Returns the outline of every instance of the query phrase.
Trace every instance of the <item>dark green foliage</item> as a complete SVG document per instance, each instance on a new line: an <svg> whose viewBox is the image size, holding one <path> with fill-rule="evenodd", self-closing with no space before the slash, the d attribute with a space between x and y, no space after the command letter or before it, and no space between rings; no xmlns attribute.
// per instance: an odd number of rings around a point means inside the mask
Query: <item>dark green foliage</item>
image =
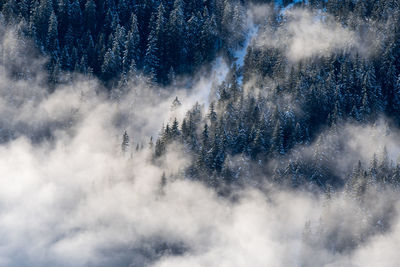
<svg viewBox="0 0 400 267"><path fill-rule="evenodd" d="M236 173L231 162L243 157L256 160L255 168L263 172L263 166L278 158L279 163L272 174L274 181L295 186L312 184L324 189L328 185L343 186L343 181L335 172L331 162L341 155L341 142L335 142L328 148L323 145L326 140L316 138L323 129L329 128L330 136L337 136L337 126L339 122L366 123L374 122L383 114L393 119L398 126L400 122L400 98L399 94L400 72L398 63L399 41L392 34L399 32L399 24L388 23L386 29L388 37L375 56L365 57L349 51L337 51L328 57L306 59L294 63L287 60L284 52L277 48L261 48L251 44L247 50L243 68L239 71L234 63L225 80L217 89L217 102L211 102L207 115L194 120L194 112L190 110L182 123L182 138L178 139L194 157L193 163L189 170L189 174L200 179L218 174L226 181L239 181L231 177L243 176L245 172ZM360 12L362 18L372 17L383 22L387 19L374 12L372 2L365 3L364 11L356 10L346 1L345 8L332 1L329 7L338 20L347 23L351 12ZM379 183L394 180L397 174L379 175L374 169L387 173L388 164L385 160L380 166L376 165L369 174ZM313 144L312 156L305 159L296 154L299 146L306 146ZM244 92L240 78L245 82L251 80L255 86ZM193 15L188 22L188 28L199 18ZM265 95L259 95L253 88L266 91ZM324 1L315 1L315 7L325 5ZM202 57L203 55L187 55L194 57ZM226 12L232 12L228 5ZM267 83L272 79L275 83Z"/></svg>
<svg viewBox="0 0 400 267"><path fill-rule="evenodd" d="M216 99L205 114L198 103L188 112L182 122L175 119L164 127L154 145L155 158L165 154L168 145L179 143L193 159L187 173L192 177L208 179L208 183L217 184L216 177L222 177L227 181L242 181L251 169L265 173L266 165L274 161L279 161L273 172L268 174L281 183L296 186L308 183L324 188L328 185L343 184L333 172L329 161L340 154L340 143L327 150L317 137L322 130L327 129L334 134L339 123L348 121L359 124L374 122L382 115L391 118L398 127L400 123L400 15L398 2L391 0L320 1L314 0L296 4L312 10L324 9L349 30L361 32L377 27L384 38L374 54L367 57L359 54L352 48L334 51L330 56L314 57L293 62L288 59L282 47L261 47L255 44L249 44L244 60L244 65L239 68L234 62L224 82L218 85ZM249 1L141 0L136 1L118 0L100 1L58 0L22 1L9 0L0 2L0 9L6 23L25 24L25 28L19 32L32 37L40 51L48 56L49 81L54 84L59 82L62 71L74 71L99 77L108 85L125 86L142 71L154 82L161 84L173 84L176 76L193 72L205 63L212 61L218 53L222 52L233 62L233 52L245 41L245 7ZM370 177L372 181L382 183L397 181L399 176L398 167L391 167L389 161L373 159L369 170L357 171L358 177ZM282 17L277 9L264 23L273 30L279 27ZM314 144L310 159L304 159L295 153L300 146L307 147ZM126 151L129 145L129 138L125 132L121 150ZM173 104L174 109L181 105L177 97ZM242 87L251 80L250 86ZM253 160L250 168L248 158ZM263 3L272 1L250 1ZM153 149L152 140L149 146Z"/></svg>
<svg viewBox="0 0 400 267"><path fill-rule="evenodd" d="M34 39L41 52L48 55L52 58L49 69L53 69L57 61L62 70L84 72L90 68L95 75L103 80L106 85L116 85L115 81L126 78L121 73L127 74L134 60L137 71L142 70L152 76L153 80L163 84L171 83L171 76L189 73L195 70L204 63L213 60L217 52L223 48L230 49L237 45L243 37L220 32L226 28L216 26L226 23L235 23L242 26L241 21L244 14L239 2L228 2L231 10L235 10L235 18L231 18L227 10L218 10L217 5L225 5L224 0L210 1L185 1L149 0L129 1L125 0L95 1L63 0L55 1L49 0L23 1L8 0L0 2L0 10L4 16L6 23L17 23L25 22L25 33ZM230 17L229 21L223 22L223 16ZM221 40L220 36L227 36ZM49 79L53 82L58 79ZM84 61L84 66L79 67Z"/></svg>

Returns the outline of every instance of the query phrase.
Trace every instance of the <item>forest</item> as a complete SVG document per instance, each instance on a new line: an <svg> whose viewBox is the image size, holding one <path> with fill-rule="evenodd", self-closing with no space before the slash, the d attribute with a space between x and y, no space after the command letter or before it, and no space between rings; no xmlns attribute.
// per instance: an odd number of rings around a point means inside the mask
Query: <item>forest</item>
<svg viewBox="0 0 400 267"><path fill-rule="evenodd" d="M0 206L0 266L350 266L398 266L400 241L400 3L396 0L104 0L2 0L0 4Z"/></svg>

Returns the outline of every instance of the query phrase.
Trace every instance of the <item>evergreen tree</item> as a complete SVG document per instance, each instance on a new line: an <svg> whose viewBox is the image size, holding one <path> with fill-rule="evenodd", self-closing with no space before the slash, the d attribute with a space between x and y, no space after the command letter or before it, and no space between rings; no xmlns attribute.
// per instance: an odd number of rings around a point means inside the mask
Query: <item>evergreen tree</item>
<svg viewBox="0 0 400 267"><path fill-rule="evenodd" d="M71 2L70 11L70 21L73 31L75 38L79 38L81 36L82 30L82 21L83 23L82 17L83 19L82 14L80 6L79 0L74 0Z"/></svg>
<svg viewBox="0 0 400 267"><path fill-rule="evenodd" d="M136 14L132 14L131 23L131 28L128 33L126 39L124 46L123 59L123 67L124 73L128 72L132 62L139 62L140 56L139 52L140 36L138 30L137 19L135 15Z"/></svg>
<svg viewBox="0 0 400 267"><path fill-rule="evenodd" d="M128 152L130 144L130 140L129 136L125 130L122 138L121 149L123 153L124 153Z"/></svg>
<svg viewBox="0 0 400 267"><path fill-rule="evenodd" d="M84 22L92 34L96 33L96 23L97 17L96 8L96 4L94 0L87 0L86 5L85 3L84 18Z"/></svg>
<svg viewBox="0 0 400 267"><path fill-rule="evenodd" d="M118 67L118 61L117 57L119 57L114 54L114 49L111 49L109 48L104 57L104 61L101 67L101 70L103 79L108 80L109 80L114 77L115 73L116 74Z"/></svg>
<svg viewBox="0 0 400 267"><path fill-rule="evenodd" d="M186 47L184 34L186 33L186 22L184 17L183 8L184 0L175 0L173 9L169 16L168 27L168 39L167 44L169 53L167 62L171 63L171 67L181 73L183 72L183 66L184 60L186 56Z"/></svg>
<svg viewBox="0 0 400 267"><path fill-rule="evenodd" d="M53 51L53 54L55 54L55 58L59 56L59 51L60 49L58 39L58 23L57 18L53 10L49 19L49 26L48 30L46 43L47 45L47 50L49 51Z"/></svg>
<svg viewBox="0 0 400 267"><path fill-rule="evenodd" d="M157 79L157 74L160 64L160 54L158 45L159 45L159 38L155 20L156 20L154 13L151 20L152 21L151 25L152 29L148 37L148 43L144 60L144 72L151 77L152 77L152 80L156 81Z"/></svg>
<svg viewBox="0 0 400 267"><path fill-rule="evenodd" d="M207 116L209 119L212 125L213 124L217 121L217 114L215 110L214 102L213 101L210 105L209 112Z"/></svg>
<svg viewBox="0 0 400 267"><path fill-rule="evenodd" d="M176 118L175 118L172 125L171 130L171 135L173 140L177 140L181 133L180 132L179 128L179 124Z"/></svg>
<svg viewBox="0 0 400 267"><path fill-rule="evenodd" d="M152 150L154 146L153 139L153 138L151 135L148 145L149 149Z"/></svg>

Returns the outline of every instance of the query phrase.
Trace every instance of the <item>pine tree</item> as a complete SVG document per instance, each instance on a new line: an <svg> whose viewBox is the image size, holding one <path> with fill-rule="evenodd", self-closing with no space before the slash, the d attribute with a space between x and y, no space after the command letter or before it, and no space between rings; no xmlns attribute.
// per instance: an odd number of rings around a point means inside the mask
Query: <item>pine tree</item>
<svg viewBox="0 0 400 267"><path fill-rule="evenodd" d="M114 77L118 68L116 56L111 48L110 47L106 53L105 53L104 57L104 61L101 67L102 76L104 80L109 80Z"/></svg>
<svg viewBox="0 0 400 267"><path fill-rule="evenodd" d="M173 86L175 85L176 77L176 75L173 67L171 66L167 76L168 83Z"/></svg>
<svg viewBox="0 0 400 267"><path fill-rule="evenodd" d="M90 31L92 35L96 33L96 22L97 18L96 9L96 4L94 0L87 0L86 4L85 5L84 16L84 20L85 24Z"/></svg>
<svg viewBox="0 0 400 267"><path fill-rule="evenodd" d="M246 23L245 18L245 12L241 6L240 4L236 3L233 12L233 16L232 21L234 32L235 33L234 38L235 38L234 43L239 43L237 44L242 45L246 37L246 32L245 27Z"/></svg>
<svg viewBox="0 0 400 267"><path fill-rule="evenodd" d="M201 52L201 43L198 37L200 35L201 31L201 22L200 15L193 13L187 23L188 31L186 35L187 51L187 62L193 62L192 65L187 66L191 72L192 71L197 67L199 62L202 62L203 58L199 59L199 57L202 57Z"/></svg>
<svg viewBox="0 0 400 267"><path fill-rule="evenodd" d="M157 81L157 75L160 64L160 59L159 46L158 48L159 42L159 38L158 34L155 19L156 21L156 18L153 13L153 15L151 21L152 21L151 26L152 28L150 33L148 37L148 43L144 60L144 70L145 74L149 75L153 81Z"/></svg>
<svg viewBox="0 0 400 267"><path fill-rule="evenodd" d="M272 141L271 152L278 152L283 155L284 153L285 155L284 140L284 135L283 130L280 119L278 119L274 129L272 137Z"/></svg>
<svg viewBox="0 0 400 267"><path fill-rule="evenodd" d="M97 55L96 50L93 39L92 35L88 32L84 35L84 41L86 49L87 60L88 62L88 66L92 67L97 65Z"/></svg>
<svg viewBox="0 0 400 267"><path fill-rule="evenodd" d="M132 14L131 23L131 27L127 35L126 40L124 45L123 60L123 69L124 73L128 72L132 62L133 60L135 63L139 62L140 58L139 48L140 42L140 37L138 29L137 20L135 14Z"/></svg>
<svg viewBox="0 0 400 267"><path fill-rule="evenodd" d="M59 33L60 37L65 35L67 31L69 24L71 12L70 14L70 1L68 0L59 0L58 5L58 15ZM61 42L64 40L60 40Z"/></svg>
<svg viewBox="0 0 400 267"><path fill-rule="evenodd" d="M396 117L399 118L400 118L400 74L397 78L396 82L394 86L394 95L393 104L393 108L396 113Z"/></svg>
<svg viewBox="0 0 400 267"><path fill-rule="evenodd" d="M148 145L148 147L151 151L153 149L154 145L153 141L153 137L151 135Z"/></svg>
<svg viewBox="0 0 400 267"><path fill-rule="evenodd" d="M123 153L124 153L128 152L130 144L130 139L128 133L127 135L127 131L124 131L123 137L122 138L121 149Z"/></svg>
<svg viewBox="0 0 400 267"><path fill-rule="evenodd" d="M50 83L55 85L56 84L59 82L59 77L61 70L60 61L58 60L52 65L52 69L50 74L49 81Z"/></svg>
<svg viewBox="0 0 400 267"><path fill-rule="evenodd" d="M130 18L130 14L131 14L129 6L129 2L131 1L125 0L119 0L118 3L118 5L119 17L122 23L128 21Z"/></svg>
<svg viewBox="0 0 400 267"><path fill-rule="evenodd" d="M5 21L9 22L13 22L14 21L17 14L14 13L17 11L17 4L15 0L11 0L6 2L5 2L2 7L2 9L0 5L0 10L2 13L5 19Z"/></svg>
<svg viewBox="0 0 400 267"><path fill-rule="evenodd" d="M33 20L36 30L37 36L39 40L41 43L45 43L46 37L49 27L48 22L49 24L49 19L53 11L52 1L50 0L41 0L39 5L34 8L32 16L33 16Z"/></svg>
<svg viewBox="0 0 400 267"><path fill-rule="evenodd" d="M165 150L165 145L162 139L160 138L158 139L157 139L155 147L155 158L161 157L163 154Z"/></svg>
<svg viewBox="0 0 400 267"><path fill-rule="evenodd" d="M233 98L233 101L235 101L239 98L240 92L240 88L238 82L237 74L238 72L236 63L235 62L230 70L229 77L230 75L230 77L228 81L229 86L229 90L230 94Z"/></svg>
<svg viewBox="0 0 400 267"><path fill-rule="evenodd" d="M69 54L68 48L69 47L65 46L64 47L61 54L61 61L60 61L62 68L67 70L71 70L72 66L71 58Z"/></svg>
<svg viewBox="0 0 400 267"><path fill-rule="evenodd" d="M212 126L217 120L217 113L215 111L215 105L213 101L210 105L209 110L209 112L207 116L211 123Z"/></svg>
<svg viewBox="0 0 400 267"><path fill-rule="evenodd" d="M58 23L57 18L53 10L49 19L49 26L47 35L47 39L46 43L47 47L47 50L53 52L53 55L56 57L60 56L59 55L59 51L60 49L58 39Z"/></svg>
<svg viewBox="0 0 400 267"><path fill-rule="evenodd" d="M368 101L368 98L370 98L370 106L374 112L379 114L380 113L384 110L383 98L380 85L378 84L377 84L375 72L373 66L369 65L365 67L367 68L363 71L363 77L362 86L364 94L365 101Z"/></svg>
<svg viewBox="0 0 400 267"><path fill-rule="evenodd" d="M179 96L176 96L172 103L171 107L171 111L175 111L176 110L182 105L178 97Z"/></svg>
<svg viewBox="0 0 400 267"><path fill-rule="evenodd" d="M207 8L205 8L203 14L204 22L201 29L200 36L200 44L202 56L203 59L209 61L213 58L217 49L216 45L217 37L216 28L215 17L213 16L209 16L209 14Z"/></svg>
<svg viewBox="0 0 400 267"><path fill-rule="evenodd" d="M202 134L202 144L204 148L208 148L209 142L209 132L207 122L204 126Z"/></svg>
<svg viewBox="0 0 400 267"><path fill-rule="evenodd" d="M183 64L186 54L186 47L184 35L186 31L186 22L184 17L183 8L183 0L175 0L174 4L173 9L170 14L168 24L168 36L167 45L169 53L167 61L171 66L174 69L181 73L183 72Z"/></svg>
<svg viewBox="0 0 400 267"><path fill-rule="evenodd" d="M78 38L81 36L82 30L82 21L83 23L82 17L83 19L82 14L80 6L79 0L73 0L71 4L70 11L70 20L73 31L75 37Z"/></svg>
<svg viewBox="0 0 400 267"><path fill-rule="evenodd" d="M371 177L372 181L371 182L375 184L376 184L377 180L377 174L378 164L378 160L376 154L374 153L373 157L370 163L369 173Z"/></svg>
<svg viewBox="0 0 400 267"><path fill-rule="evenodd" d="M161 2L157 10L157 17L155 25L155 32L157 36L157 48L158 54L157 56L160 61L159 60L159 64L157 67L157 72L156 76L158 81L165 82L166 77L169 70L169 67L163 64L160 63L165 62L166 62L167 53L165 48L166 38L166 30L167 32L166 23L167 25L166 18L166 12L164 6Z"/></svg>
<svg viewBox="0 0 400 267"><path fill-rule="evenodd" d="M172 125L171 130L171 135L173 140L177 140L178 138L181 134L179 130L179 124L176 118L175 118Z"/></svg>

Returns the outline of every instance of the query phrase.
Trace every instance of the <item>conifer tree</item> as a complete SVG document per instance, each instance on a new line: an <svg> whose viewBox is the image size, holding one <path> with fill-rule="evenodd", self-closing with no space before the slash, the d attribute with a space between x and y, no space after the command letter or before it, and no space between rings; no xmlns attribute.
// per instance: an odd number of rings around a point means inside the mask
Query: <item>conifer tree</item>
<svg viewBox="0 0 400 267"><path fill-rule="evenodd" d="M58 39L58 23L57 18L53 10L49 19L49 26L48 30L46 43L48 51L53 51L53 53L56 57L59 56L59 48L60 50Z"/></svg>
<svg viewBox="0 0 400 267"><path fill-rule="evenodd" d="M121 149L123 153L124 153L128 152L130 144L130 139L128 133L127 135L127 131L124 131L124 133L122 137Z"/></svg>

